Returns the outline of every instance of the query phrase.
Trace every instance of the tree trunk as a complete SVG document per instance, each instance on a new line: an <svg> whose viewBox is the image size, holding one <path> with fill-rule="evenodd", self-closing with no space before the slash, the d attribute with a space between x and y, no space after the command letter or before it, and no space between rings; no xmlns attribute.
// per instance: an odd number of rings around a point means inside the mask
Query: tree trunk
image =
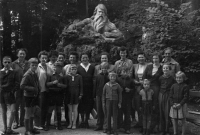
<svg viewBox="0 0 200 135"><path fill-rule="evenodd" d="M8 55L12 57L11 42L11 18L10 11L8 6L8 2L5 1L5 0L3 1L2 2L2 7L3 11L2 9L3 13L2 11L3 15L2 14L3 18L2 16L3 23L3 55Z"/></svg>
<svg viewBox="0 0 200 135"><path fill-rule="evenodd" d="M37 48L36 50L36 45L35 47L31 45L32 38L31 37L31 14L27 6L26 1L27 0L19 0L19 1L15 3L19 5L17 5L19 9L19 19L21 23L22 36L23 40L22 42L23 46L23 47L27 49L29 53L28 54L27 53L28 57L34 56L37 56L38 52Z"/></svg>
<svg viewBox="0 0 200 135"><path fill-rule="evenodd" d="M80 19L86 19L84 18L88 17L88 0L77 0L77 5L78 15Z"/></svg>

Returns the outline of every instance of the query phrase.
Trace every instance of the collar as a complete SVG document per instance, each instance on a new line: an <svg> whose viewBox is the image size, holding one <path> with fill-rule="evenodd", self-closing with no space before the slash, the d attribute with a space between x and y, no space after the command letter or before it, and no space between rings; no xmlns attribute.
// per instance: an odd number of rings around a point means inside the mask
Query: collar
<svg viewBox="0 0 200 135"><path fill-rule="evenodd" d="M1 68L1 71L6 71L6 70L5 66L2 70ZM8 71L12 71L13 70L11 66L9 70L8 68Z"/></svg>
<svg viewBox="0 0 200 135"><path fill-rule="evenodd" d="M128 59L128 58L123 59L125 60L120 59L120 61L126 62Z"/></svg>
<svg viewBox="0 0 200 135"><path fill-rule="evenodd" d="M117 83L112 84L109 82L107 83L106 84L111 87L119 84Z"/></svg>
<svg viewBox="0 0 200 135"><path fill-rule="evenodd" d="M177 64L177 63L172 57L171 60L168 62L166 63L173 64ZM165 57L162 61L164 64L166 61Z"/></svg>
<svg viewBox="0 0 200 135"><path fill-rule="evenodd" d="M78 76L78 74L74 75L69 74L69 76Z"/></svg>
<svg viewBox="0 0 200 135"><path fill-rule="evenodd" d="M170 74L167 76L164 75L164 74L162 75L164 78L168 78L172 76Z"/></svg>
<svg viewBox="0 0 200 135"><path fill-rule="evenodd" d="M100 74L103 75L108 75L108 72L105 73L105 74L101 72Z"/></svg>
<svg viewBox="0 0 200 135"><path fill-rule="evenodd" d="M87 68L88 67L91 65L89 62L87 66L86 67L83 63L79 64L83 67Z"/></svg>
<svg viewBox="0 0 200 135"><path fill-rule="evenodd" d="M36 70L34 73L31 69L29 69L32 74L36 74Z"/></svg>
<svg viewBox="0 0 200 135"><path fill-rule="evenodd" d="M57 75L63 76L63 73L62 72L59 74ZM56 75L56 72L53 72L53 75Z"/></svg>

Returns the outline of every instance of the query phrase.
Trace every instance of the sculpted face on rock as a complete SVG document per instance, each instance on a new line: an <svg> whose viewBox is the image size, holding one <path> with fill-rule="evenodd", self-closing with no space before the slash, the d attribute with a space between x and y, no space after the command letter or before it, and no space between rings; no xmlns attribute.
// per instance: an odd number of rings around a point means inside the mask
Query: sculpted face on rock
<svg viewBox="0 0 200 135"><path fill-rule="evenodd" d="M71 25L69 26L67 30L69 31L76 30L78 26L78 28L85 28L83 27L88 26L92 29L88 30L88 31L92 31L91 30L95 33L98 33L96 34L90 34L93 35L98 35L106 40L115 41L117 39L123 38L123 34L117 29L114 23L110 22L110 21L107 16L107 10L104 4L98 4L95 9L92 17L91 18L87 18L79 22L75 22Z"/></svg>

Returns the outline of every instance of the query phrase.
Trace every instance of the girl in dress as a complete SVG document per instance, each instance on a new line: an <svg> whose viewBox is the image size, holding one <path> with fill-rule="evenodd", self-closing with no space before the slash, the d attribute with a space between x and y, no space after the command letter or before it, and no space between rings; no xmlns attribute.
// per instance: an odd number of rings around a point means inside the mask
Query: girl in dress
<svg viewBox="0 0 200 135"><path fill-rule="evenodd" d="M170 74L171 70L171 66L168 64L164 64L162 70L163 68L163 73L164 73L163 75L159 77L160 88L159 97L159 103L160 119L160 126L162 134L160 135L168 135L169 133L169 127L170 119L169 115L170 107L169 95L171 86L175 83L174 77Z"/></svg>
<svg viewBox="0 0 200 135"><path fill-rule="evenodd" d="M186 80L186 76L185 75L182 71L178 71L176 74L176 82L178 83L173 84L171 88L170 95L170 103L171 107L170 112L170 116L172 119L173 127L174 131L174 135L177 135L178 133L178 120L182 120L182 135L185 135L186 117L186 112L187 104L186 104L188 99L189 91L188 86L183 82Z"/></svg>
<svg viewBox="0 0 200 135"><path fill-rule="evenodd" d="M68 88L68 92L67 96L68 95L67 99L68 109L69 122L69 126L66 128L71 129L76 129L76 122L78 114L78 104L80 99L82 98L83 94L83 86L82 79L81 75L78 75L77 72L77 66L74 64L72 64L70 68L71 68L71 70L70 74L66 76L67 78L68 86L67 84ZM74 113L73 116L73 123L72 120L72 112Z"/></svg>

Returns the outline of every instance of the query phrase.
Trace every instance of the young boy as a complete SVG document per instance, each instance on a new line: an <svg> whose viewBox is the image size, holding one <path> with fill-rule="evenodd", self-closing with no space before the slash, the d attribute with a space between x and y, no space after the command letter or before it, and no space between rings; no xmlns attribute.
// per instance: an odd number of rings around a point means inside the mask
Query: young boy
<svg viewBox="0 0 200 135"><path fill-rule="evenodd" d="M121 108L122 98L122 89L120 85L116 82L117 74L113 72L112 72L110 73L109 74L109 80L111 80L107 83L105 85L103 89L103 93L102 97L103 101L103 106L106 106L107 118L108 125L107 126L107 130L108 128L107 134L110 135L111 133L111 115L113 115L113 127L114 135L118 135L117 128L118 109L119 108Z"/></svg>
<svg viewBox="0 0 200 135"><path fill-rule="evenodd" d="M143 120L143 135L150 135L151 117L153 109L155 109L155 108L154 104L155 106L154 100L155 102L153 95L154 97L154 92L151 88L150 90L150 81L148 79L144 79L143 84L144 89L142 89L139 93L142 99L142 103L140 105L140 110L142 110Z"/></svg>
<svg viewBox="0 0 200 135"><path fill-rule="evenodd" d="M126 68L124 71L126 72L122 72L120 77L119 77L118 81L120 85L123 89L122 96L122 107L119 111L118 124L118 128L124 127L123 128L125 129L125 133L128 134L130 134L131 122L131 109L132 101L134 90L134 82L128 74L127 75ZM123 113L125 117L124 116L124 121L123 118Z"/></svg>
<svg viewBox="0 0 200 135"><path fill-rule="evenodd" d="M102 98L103 88L105 84L109 81L108 77L108 73L107 71L109 66L108 62L103 62L99 65L101 66L101 70L102 72L95 77L94 90L94 94L93 92L94 98L95 101L96 99L97 115L98 113L97 118L97 125L96 123L97 127L96 126L95 131L101 130L103 128L105 134L107 132L106 125L107 127L106 116L106 111L104 110L105 106L103 108L102 103Z"/></svg>
<svg viewBox="0 0 200 135"><path fill-rule="evenodd" d="M38 59L36 58L32 58L28 61L30 64L30 68L24 75L21 82L20 87L23 91L24 89L25 107L25 124L24 122L25 128L25 135L32 135L40 133L40 132L34 129L33 126L33 122L35 110L35 108L38 102L38 99L40 90L38 77L36 72L38 65Z"/></svg>
<svg viewBox="0 0 200 135"><path fill-rule="evenodd" d="M3 58L3 64L4 68L0 70L0 102L2 109L2 117L3 121L4 129L2 132L2 134L18 134L18 132L13 131L11 128L14 119L15 111L15 105L16 101L15 98L14 93L18 88L19 90L19 78L16 71L14 71L11 67L11 63L12 61L10 56L6 56L4 57ZM7 124L7 104L10 109L10 115L8 123L8 127Z"/></svg>
<svg viewBox="0 0 200 135"><path fill-rule="evenodd" d="M54 109L54 107L56 111L57 121L58 121L56 129L61 130L63 129L61 125L61 106L63 105L64 95L64 90L67 86L66 87L66 82L63 76L62 71L63 67L63 63L61 62L56 62L54 68L55 68L54 71L53 75L49 76L47 80L47 86L49 89L49 106L50 106L48 111L47 118L47 124L45 130L48 131L49 129L51 118L52 112Z"/></svg>

